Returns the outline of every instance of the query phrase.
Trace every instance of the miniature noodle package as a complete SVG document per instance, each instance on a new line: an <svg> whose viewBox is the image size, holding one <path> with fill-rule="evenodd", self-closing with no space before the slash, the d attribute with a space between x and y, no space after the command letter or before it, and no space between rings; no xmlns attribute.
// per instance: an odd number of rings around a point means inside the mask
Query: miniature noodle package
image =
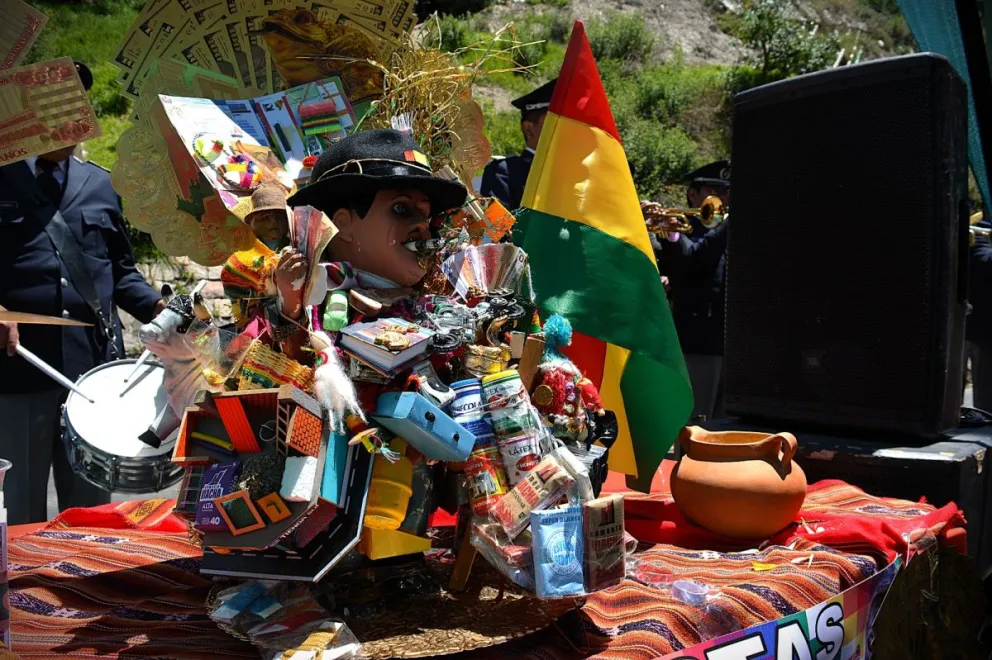
<svg viewBox="0 0 992 660"><path fill-rule="evenodd" d="M530 514L534 511L552 505L573 482L567 471L563 469L555 458L549 456L540 462L535 469L527 473L523 480L501 498L492 511L493 516L499 523L507 535L512 539L519 535L530 522Z"/></svg>

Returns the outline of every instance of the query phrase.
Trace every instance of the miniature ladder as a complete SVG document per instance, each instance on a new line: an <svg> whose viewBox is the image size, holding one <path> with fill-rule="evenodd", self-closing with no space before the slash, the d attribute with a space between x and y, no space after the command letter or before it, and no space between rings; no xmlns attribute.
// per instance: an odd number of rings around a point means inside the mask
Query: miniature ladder
<svg viewBox="0 0 992 660"><path fill-rule="evenodd" d="M288 436L290 429L293 407L290 401L286 401L280 400L277 405L276 418L276 445L277 453L282 456L288 456Z"/></svg>

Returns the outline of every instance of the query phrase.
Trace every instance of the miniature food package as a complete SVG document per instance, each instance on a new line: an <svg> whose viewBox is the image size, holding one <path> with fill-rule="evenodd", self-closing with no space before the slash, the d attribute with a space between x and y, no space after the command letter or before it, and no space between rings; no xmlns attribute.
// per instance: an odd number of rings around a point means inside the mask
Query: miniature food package
<svg viewBox="0 0 992 660"><path fill-rule="evenodd" d="M535 590L538 598L556 598L584 594L583 563L583 511L581 506L572 506L534 511L530 514L533 551Z"/></svg>
<svg viewBox="0 0 992 660"><path fill-rule="evenodd" d="M582 504L585 553L584 583L587 592L592 592L619 583L625 576L626 567L625 554L624 509L622 495L617 494L596 499Z"/></svg>
<svg viewBox="0 0 992 660"><path fill-rule="evenodd" d="M230 462L211 465L204 472L199 498L194 525L196 529L202 532L220 532L229 531L227 526L213 501L234 491L239 464L238 462Z"/></svg>
<svg viewBox="0 0 992 660"><path fill-rule="evenodd" d="M510 538L514 538L529 524L531 512L549 506L572 482L571 478L554 457L549 456L542 461L499 501L493 509L492 514Z"/></svg>

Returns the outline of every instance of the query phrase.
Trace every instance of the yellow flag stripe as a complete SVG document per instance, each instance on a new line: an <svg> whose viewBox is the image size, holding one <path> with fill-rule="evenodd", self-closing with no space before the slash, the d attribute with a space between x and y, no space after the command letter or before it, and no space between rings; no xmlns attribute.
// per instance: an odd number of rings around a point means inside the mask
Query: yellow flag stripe
<svg viewBox="0 0 992 660"><path fill-rule="evenodd" d="M620 385L623 372L631 351L608 343L604 359L603 379L600 388L600 394L605 409L614 411L617 416L619 435L610 452L609 465L611 470L634 476L638 475L630 430Z"/></svg>
<svg viewBox="0 0 992 660"><path fill-rule="evenodd" d="M523 197L522 206L592 227L636 247L654 262L654 256L623 147L613 136L598 128L549 112L546 117L539 145Z"/></svg>

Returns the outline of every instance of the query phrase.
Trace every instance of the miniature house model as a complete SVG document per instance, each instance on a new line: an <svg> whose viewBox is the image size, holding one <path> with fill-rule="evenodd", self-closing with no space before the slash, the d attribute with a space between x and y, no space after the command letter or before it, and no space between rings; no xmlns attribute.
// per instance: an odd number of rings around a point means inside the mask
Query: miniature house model
<svg viewBox="0 0 992 660"><path fill-rule="evenodd" d="M184 467L186 471L175 512L189 519L203 535L204 555L201 570L204 574L309 581L318 581L360 540L372 467L372 456L360 447L349 447L344 436L330 433L319 404L301 390L289 385L279 388L203 395L196 405L185 410L172 461Z"/></svg>

